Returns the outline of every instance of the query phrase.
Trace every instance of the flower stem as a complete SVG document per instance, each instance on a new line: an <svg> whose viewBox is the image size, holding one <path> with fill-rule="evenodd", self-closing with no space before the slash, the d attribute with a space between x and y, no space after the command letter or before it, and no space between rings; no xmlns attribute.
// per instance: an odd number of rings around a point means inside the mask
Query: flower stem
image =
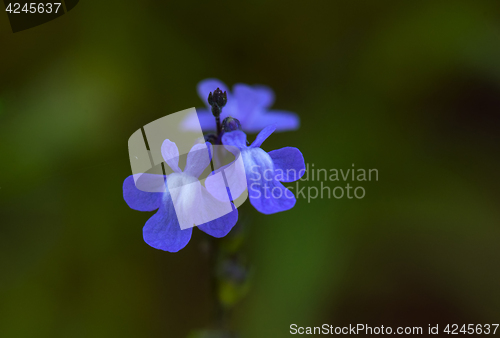
<svg viewBox="0 0 500 338"><path fill-rule="evenodd" d="M224 332L229 330L228 324L228 313L226 307L222 303L219 296L219 269L221 256L221 252L219 243L219 239L210 236L210 247L211 247L209 260L211 277L211 289L214 305L214 328Z"/></svg>
<svg viewBox="0 0 500 338"><path fill-rule="evenodd" d="M219 144L221 143L220 139L222 131L222 127L220 119L220 115L216 116L215 117L216 123L217 135L217 139ZM222 109L221 110L222 112Z"/></svg>

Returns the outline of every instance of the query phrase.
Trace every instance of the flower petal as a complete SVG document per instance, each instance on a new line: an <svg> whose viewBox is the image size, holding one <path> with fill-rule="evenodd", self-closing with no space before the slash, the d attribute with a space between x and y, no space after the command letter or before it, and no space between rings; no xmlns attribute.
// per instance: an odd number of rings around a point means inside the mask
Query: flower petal
<svg viewBox="0 0 500 338"><path fill-rule="evenodd" d="M238 219L238 210L233 207L234 210L212 221L199 225L198 224L198 228L204 232L214 237L219 238L226 236L234 226Z"/></svg>
<svg viewBox="0 0 500 338"><path fill-rule="evenodd" d="M265 140L276 130L276 126L274 125L270 125L266 127L259 133L254 141L251 146L252 148L259 147L260 147Z"/></svg>
<svg viewBox="0 0 500 338"><path fill-rule="evenodd" d="M198 131L199 129L198 125L201 126L202 130L207 131L214 130L216 129L215 118L209 110L205 108L196 108L196 113L193 112L187 115L187 117L182 121L181 126L182 130L193 131Z"/></svg>
<svg viewBox="0 0 500 338"><path fill-rule="evenodd" d="M253 88L257 93L259 97L259 102L262 107L267 108L271 106L274 103L275 97L274 91L269 87L264 85L254 85Z"/></svg>
<svg viewBox="0 0 500 338"><path fill-rule="evenodd" d="M236 103L235 111L231 111L231 113L237 113L237 115L230 115L233 117L239 119L244 130L248 130L247 126L252 126L256 120L259 120L267 105L274 99L272 91L268 88L263 86L252 86L245 84L239 83L234 85L233 92Z"/></svg>
<svg viewBox="0 0 500 338"><path fill-rule="evenodd" d="M266 126L272 124L276 125L276 131L280 132L285 131L289 131L298 129L300 125L300 119L297 114L291 112L285 111L271 110L266 112L262 112L257 118L253 119L251 123L244 126L246 131L253 133L257 132Z"/></svg>
<svg viewBox="0 0 500 338"><path fill-rule="evenodd" d="M221 201L225 201L229 198L228 191L221 171L225 169L225 167L220 168L215 171L205 179L205 186L207 190L212 196Z"/></svg>
<svg viewBox="0 0 500 338"><path fill-rule="evenodd" d="M224 201L219 201L206 191L206 190L196 178L183 173L183 174L170 174L167 181L169 190L171 194L173 203L181 229L192 227L196 225L200 225L214 220L229 213L233 210L228 195Z"/></svg>
<svg viewBox="0 0 500 338"><path fill-rule="evenodd" d="M286 188L277 180L273 180L268 182L261 182L261 184L251 184L249 196L251 204L256 208L256 210L264 214L271 214L288 210L294 207L296 200L292 192Z"/></svg>
<svg viewBox="0 0 500 338"><path fill-rule="evenodd" d="M266 152L259 148L253 148L246 151L242 152L246 170L250 202L259 212L266 214L270 214L291 209L295 205L296 201L295 196L278 181L275 179L273 163L272 159Z"/></svg>
<svg viewBox="0 0 500 338"><path fill-rule="evenodd" d="M182 172L179 167L178 165L179 159L179 153L176 144L168 139L166 139L162 144L161 148L161 152L164 160L170 167L173 171L178 173Z"/></svg>
<svg viewBox="0 0 500 338"><path fill-rule="evenodd" d="M181 229L192 228L196 223L197 210L196 209L201 198L201 185L197 178L191 176L183 173L179 174L176 173L168 175L167 184L175 210L179 224Z"/></svg>
<svg viewBox="0 0 500 338"><path fill-rule="evenodd" d="M266 95L267 93L260 89L256 89L251 86L246 84L239 83L234 85L233 89L233 93L238 102L238 107L240 111L244 111L247 113L251 113L254 111L265 107L265 105L269 99Z"/></svg>
<svg viewBox="0 0 500 338"><path fill-rule="evenodd" d="M234 146L238 148L242 149L247 147L246 142L247 142L247 138L245 133L239 130L235 130L237 131L228 132L224 133L222 137L222 143L225 145ZM231 151L230 149L227 150Z"/></svg>
<svg viewBox="0 0 500 338"><path fill-rule="evenodd" d="M205 179L205 186L209 193L217 199L223 201L227 200L229 193L233 201L240 197L242 193L246 191L247 187L247 182L243 159L240 151L235 147L227 146L225 147L232 148L233 153L236 157L234 161L216 170ZM225 180L223 176L223 175L225 175Z"/></svg>
<svg viewBox="0 0 500 338"><path fill-rule="evenodd" d="M163 192L150 192L143 191L137 188L133 174L125 179L123 186L123 195L126 202L130 208L140 211L153 211L159 208L161 203ZM153 184L157 186L159 182L163 183L163 190L165 189L164 180L165 176L161 175L143 174L135 174L136 181L140 177L140 186L142 187ZM151 190L155 191L155 189Z"/></svg>
<svg viewBox="0 0 500 338"><path fill-rule="evenodd" d="M210 163L210 153L212 152L210 143L207 142L203 144L197 144L192 147L187 156L186 165L184 173L198 178L201 174Z"/></svg>
<svg viewBox="0 0 500 338"><path fill-rule="evenodd" d="M176 252L185 247L191 238L192 228L181 230L169 193L166 192L163 199L162 204L158 212L149 219L143 228L143 236L146 243L154 248L170 252Z"/></svg>
<svg viewBox="0 0 500 338"><path fill-rule="evenodd" d="M297 180L301 178L305 172L305 164L303 156L299 149L292 147L285 147L280 149L267 152L272 159L274 164L275 174L275 178L280 181L285 182L292 182Z"/></svg>

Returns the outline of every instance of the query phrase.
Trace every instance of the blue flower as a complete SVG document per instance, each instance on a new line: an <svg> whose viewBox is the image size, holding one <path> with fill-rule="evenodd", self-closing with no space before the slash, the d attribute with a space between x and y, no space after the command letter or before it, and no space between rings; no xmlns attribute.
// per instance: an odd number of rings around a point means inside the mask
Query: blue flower
<svg viewBox="0 0 500 338"><path fill-rule="evenodd" d="M123 183L123 193L126 203L133 209L141 211L153 211L159 209L146 223L143 229L143 236L146 243L157 249L172 252L176 252L185 247L191 238L193 225L198 225L199 229L212 236L220 238L228 234L237 221L238 217L238 210L229 202L229 198L224 202L214 198L199 182L198 178L210 162L210 157L205 144L196 144L188 153L185 170L181 171L178 165L179 153L176 144L167 139L163 143L161 149L162 155L165 161L174 172L168 175L141 174L130 176ZM144 189L137 189L137 185ZM221 213L225 216L218 217Z"/></svg>
<svg viewBox="0 0 500 338"><path fill-rule="evenodd" d="M231 93L227 86L222 82L216 79L207 79L200 82L197 87L198 93L200 97L207 105L208 109L204 108L197 109L197 114L192 114L183 121L183 127L187 130L196 130L198 123L198 118L202 129L205 131L215 130L215 125L214 118L207 103L208 94L218 88L227 92L227 103L222 112L221 116L221 120L229 116L236 118L240 121L244 131L251 133L255 133L261 130L266 126L274 124L277 131L286 131L298 129L300 123L300 119L295 113L279 110L270 110L269 107L274 103L274 93L269 87L258 85L235 84Z"/></svg>
<svg viewBox="0 0 500 338"><path fill-rule="evenodd" d="M291 209L295 205L296 201L295 197L291 191L285 188L281 182L292 182L298 180L305 173L305 165L303 155L297 148L291 147L287 147L267 152L260 148L263 142L276 130L276 126L268 126L261 131L251 145L247 147L247 137L245 133L239 130L224 133L222 137L222 141L229 151L232 151L231 147L235 147L239 149L242 157L244 167L235 176L246 174L246 187L239 184L241 182L234 179L234 174L228 178L228 186L234 199L240 196L247 187L248 187L250 203L260 212L266 214L271 214ZM206 182L206 187L210 192L214 191L210 176ZM216 190L214 195L220 196Z"/></svg>

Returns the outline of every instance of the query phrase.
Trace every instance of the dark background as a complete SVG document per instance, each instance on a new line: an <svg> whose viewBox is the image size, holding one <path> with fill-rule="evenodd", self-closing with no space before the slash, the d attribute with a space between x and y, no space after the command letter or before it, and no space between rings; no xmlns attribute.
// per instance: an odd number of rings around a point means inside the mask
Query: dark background
<svg viewBox="0 0 500 338"><path fill-rule="evenodd" d="M206 77L216 77L231 85L238 82L266 84L274 88L277 98L274 108L298 112L302 125L298 131L275 134L264 143L265 151L292 145L301 149L307 163L321 169L377 168L380 181L365 183L365 199L333 199L299 200L294 210L269 216L261 215L248 205L240 210L250 219L246 251L253 267L252 288L233 314L231 325L246 337L288 337L290 323L298 326L365 324L376 326L414 326L499 323L500 313L499 270L500 248L499 169L500 131L500 3L496 1L251 1L84 1L61 18L13 35L5 13L0 16L0 337L185 337L191 330L209 327L213 313L207 261L199 251L204 234L196 229L190 244L176 255L156 250L143 243L142 227L150 215L129 209L122 197L122 182L130 173L127 138L141 126L173 112L204 104L196 95L196 84ZM303 182L307 186L319 186L320 182Z"/></svg>

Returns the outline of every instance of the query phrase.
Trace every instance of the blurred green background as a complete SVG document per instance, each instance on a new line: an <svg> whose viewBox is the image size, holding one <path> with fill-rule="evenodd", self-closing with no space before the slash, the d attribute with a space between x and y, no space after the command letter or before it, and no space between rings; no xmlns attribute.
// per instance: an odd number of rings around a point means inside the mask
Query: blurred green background
<svg viewBox="0 0 500 338"><path fill-rule="evenodd" d="M378 168L380 181L365 183L365 199L333 199L299 200L293 210L269 216L261 215L247 205L241 210L251 218L246 251L253 268L252 290L234 311L231 326L245 337L288 337L290 323L302 326L363 324L388 326L498 323L500 316L500 207L500 151L500 1L321 1L253 2L111 1L82 0L71 12L42 26L12 34L5 13L0 16L0 337L185 337L190 331L210 326L213 311L208 265L199 249L205 235L196 229L189 246L174 255L156 250L143 243L142 227L151 214L131 210L122 199L122 182L130 173L127 138L140 127L162 116L190 107L204 106L196 92L196 83L207 77L217 77L232 86L235 82L267 84L275 89L277 100L273 107L298 112L302 121L299 131L274 134L264 145L265 151L293 145L303 152L306 162L318 168ZM304 182L304 186L319 186L320 182Z"/></svg>

